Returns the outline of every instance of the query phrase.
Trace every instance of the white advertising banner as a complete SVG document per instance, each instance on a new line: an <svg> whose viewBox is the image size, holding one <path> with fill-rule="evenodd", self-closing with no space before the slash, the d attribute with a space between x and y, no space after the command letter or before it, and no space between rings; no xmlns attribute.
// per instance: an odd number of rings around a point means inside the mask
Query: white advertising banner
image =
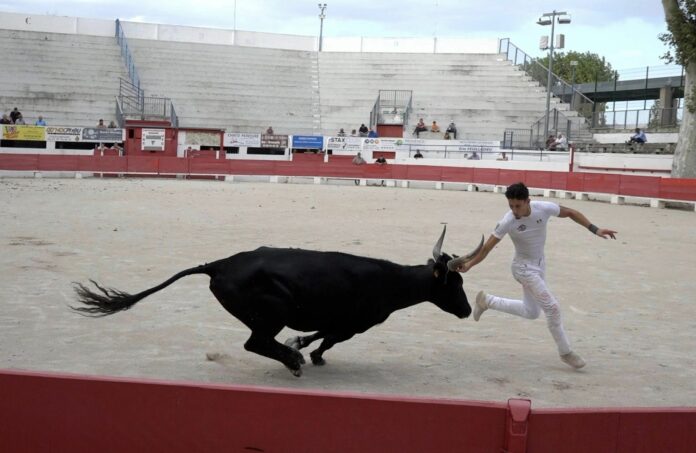
<svg viewBox="0 0 696 453"><path fill-rule="evenodd" d="M261 134L245 133L224 133L223 144L226 147L260 147L261 143Z"/></svg>
<svg viewBox="0 0 696 453"><path fill-rule="evenodd" d="M401 138L362 138L363 142L363 149L366 151L391 151L406 150L409 148L406 146L405 140Z"/></svg>
<svg viewBox="0 0 696 453"><path fill-rule="evenodd" d="M146 151L164 151L165 147L165 129L142 129L142 149Z"/></svg>
<svg viewBox="0 0 696 453"><path fill-rule="evenodd" d="M363 137L356 137L351 136L347 137L326 137L326 149L334 150L347 151L361 151L363 141Z"/></svg>
<svg viewBox="0 0 696 453"><path fill-rule="evenodd" d="M455 150L467 152L475 151L486 152L495 151L500 148L500 142L498 141L457 140L435 140L413 139L403 139L403 143L410 146L410 148L417 148L418 146L429 147L447 147L448 150Z"/></svg>
<svg viewBox="0 0 696 453"><path fill-rule="evenodd" d="M59 126L45 126L46 141L53 142L65 142L120 143L124 141L125 130L120 128L90 128Z"/></svg>

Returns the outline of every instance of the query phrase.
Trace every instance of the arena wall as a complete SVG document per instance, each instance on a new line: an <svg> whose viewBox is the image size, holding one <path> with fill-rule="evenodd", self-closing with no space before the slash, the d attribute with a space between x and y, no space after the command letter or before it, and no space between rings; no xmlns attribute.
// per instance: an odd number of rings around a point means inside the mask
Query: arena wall
<svg viewBox="0 0 696 453"><path fill-rule="evenodd" d="M109 378L0 370L0 446L15 453L43 451L100 452L142 451L176 453L225 451L278 452L290 451L315 452L495 452L522 453L567 452L689 452L696 443L696 412L693 408L597 409L532 410L531 401L516 399L504 403L410 398L206 384Z"/></svg>

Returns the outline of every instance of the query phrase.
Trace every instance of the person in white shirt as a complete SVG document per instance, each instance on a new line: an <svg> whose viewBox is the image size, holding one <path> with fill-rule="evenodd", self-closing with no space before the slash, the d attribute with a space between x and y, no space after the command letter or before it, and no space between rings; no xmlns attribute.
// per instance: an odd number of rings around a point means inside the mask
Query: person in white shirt
<svg viewBox="0 0 696 453"><path fill-rule="evenodd" d="M508 187L505 193L510 209L496 226L493 232L478 254L467 263L461 258L452 263L453 271L466 272L485 259L489 252L509 233L516 251L511 268L513 276L523 287L523 300L508 299L488 294L482 291L478 293L473 311L473 319L478 322L482 314L489 308L530 319L537 319L542 310L546 316L548 328L556 344L562 361L576 369L585 366L585 361L576 353L572 351L568 337L563 327L559 303L548 288L545 279L544 247L546 238L546 229L549 218L553 216L571 219L599 237L616 239L617 231L596 227L579 211L545 201L530 201L528 188L522 183L517 183Z"/></svg>
<svg viewBox="0 0 696 453"><path fill-rule="evenodd" d="M567 138L561 133L559 133L557 138L554 142L554 149L557 150L567 150L568 142L567 143Z"/></svg>

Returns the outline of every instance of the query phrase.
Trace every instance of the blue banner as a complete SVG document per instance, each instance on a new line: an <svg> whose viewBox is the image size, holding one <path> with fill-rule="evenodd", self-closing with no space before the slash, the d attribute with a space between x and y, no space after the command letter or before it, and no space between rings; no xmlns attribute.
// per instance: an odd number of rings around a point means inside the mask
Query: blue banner
<svg viewBox="0 0 696 453"><path fill-rule="evenodd" d="M323 136L314 136L294 135L292 138L292 148L297 149L323 149Z"/></svg>

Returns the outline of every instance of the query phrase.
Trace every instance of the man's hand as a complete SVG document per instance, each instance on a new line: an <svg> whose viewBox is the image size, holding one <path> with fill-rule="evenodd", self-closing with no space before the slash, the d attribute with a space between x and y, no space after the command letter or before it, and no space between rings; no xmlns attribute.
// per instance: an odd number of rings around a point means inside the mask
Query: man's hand
<svg viewBox="0 0 696 453"><path fill-rule="evenodd" d="M616 239L615 235L617 234L617 231L616 231L609 229L599 228L595 234L605 239L612 238L612 239Z"/></svg>
<svg viewBox="0 0 696 453"><path fill-rule="evenodd" d="M466 273L472 266L471 262L470 261L459 265L456 270L461 273Z"/></svg>

